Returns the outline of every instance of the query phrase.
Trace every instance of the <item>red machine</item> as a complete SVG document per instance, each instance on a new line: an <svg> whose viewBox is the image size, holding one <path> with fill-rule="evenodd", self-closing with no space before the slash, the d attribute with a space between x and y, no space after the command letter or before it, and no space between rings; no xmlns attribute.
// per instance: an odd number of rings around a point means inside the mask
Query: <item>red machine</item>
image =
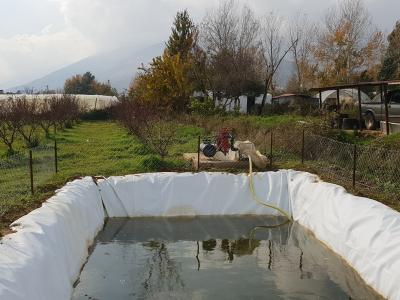
<svg viewBox="0 0 400 300"><path fill-rule="evenodd" d="M217 144L217 150L220 151L226 155L229 151L231 149L233 149L234 145L233 146L234 141L234 137L230 129L226 128L222 128L224 129L221 129L217 137L216 146Z"/></svg>

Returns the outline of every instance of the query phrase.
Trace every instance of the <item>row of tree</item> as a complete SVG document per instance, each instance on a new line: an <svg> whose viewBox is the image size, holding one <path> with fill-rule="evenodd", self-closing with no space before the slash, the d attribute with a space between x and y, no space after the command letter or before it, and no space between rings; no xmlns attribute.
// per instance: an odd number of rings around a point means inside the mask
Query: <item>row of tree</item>
<svg viewBox="0 0 400 300"><path fill-rule="evenodd" d="M80 113L80 107L77 99L70 95L64 95L60 97L51 97L43 99L37 99L29 100L24 97L10 98L5 101L0 101L0 140L7 146L8 154L14 154L14 147L13 147L18 135L21 137L29 148L35 147L39 144L38 129L42 128L48 138L52 128L63 128L70 125L74 122L78 120Z"/></svg>
<svg viewBox="0 0 400 300"><path fill-rule="evenodd" d="M391 79L398 78L400 70L400 32L399 23L389 37L387 46L382 32L374 28L370 15L361 0L341 0L338 5L327 11L323 23L314 23L305 15L300 14L289 22L275 13L270 13L260 18L247 6L240 6L233 0L228 0L221 3L218 9L209 12L199 25L194 24L187 11L179 12L175 19L171 35L162 56L157 57L147 66L142 66L141 72L132 83L129 89L129 96L137 103L144 103L156 109L175 111L184 111L188 109L191 95L196 91L215 98L226 99L226 102L238 100L240 95L264 94L262 105L264 107L267 93L274 93L278 89L276 77L278 71L285 59L294 62L295 70L285 90L294 92L304 92L313 86L382 79Z"/></svg>

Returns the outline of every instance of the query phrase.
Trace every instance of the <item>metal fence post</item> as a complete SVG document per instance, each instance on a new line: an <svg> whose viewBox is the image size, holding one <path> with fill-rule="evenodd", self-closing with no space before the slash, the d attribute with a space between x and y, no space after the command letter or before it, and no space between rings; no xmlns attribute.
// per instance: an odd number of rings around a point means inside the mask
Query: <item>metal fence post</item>
<svg viewBox="0 0 400 300"><path fill-rule="evenodd" d="M29 150L29 163L30 179L31 193L33 196L34 192L33 177L33 163L32 150Z"/></svg>
<svg viewBox="0 0 400 300"><path fill-rule="evenodd" d="M201 170L200 169L200 144L201 138L202 137L198 136L198 142L197 157L197 171Z"/></svg>
<svg viewBox="0 0 400 300"><path fill-rule="evenodd" d="M55 169L55 173L58 173L58 156L57 141L55 137L54 142L54 157Z"/></svg>
<svg viewBox="0 0 400 300"><path fill-rule="evenodd" d="M270 167L272 167L273 159L272 160L273 152L273 132L271 129L270 134Z"/></svg>
<svg viewBox="0 0 400 300"><path fill-rule="evenodd" d="M352 180L352 184L353 188L355 188L356 180L356 169L357 153L357 146L358 145L354 144L353 157L353 169Z"/></svg>
<svg viewBox="0 0 400 300"><path fill-rule="evenodd" d="M304 160L305 144L305 130L303 127L302 134L302 141L301 156L301 164L304 164Z"/></svg>

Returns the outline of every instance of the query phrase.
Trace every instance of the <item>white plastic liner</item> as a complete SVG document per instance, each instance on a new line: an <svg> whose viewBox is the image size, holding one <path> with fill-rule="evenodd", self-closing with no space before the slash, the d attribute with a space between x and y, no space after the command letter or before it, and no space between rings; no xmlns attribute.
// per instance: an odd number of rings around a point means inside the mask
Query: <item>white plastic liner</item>
<svg viewBox="0 0 400 300"><path fill-rule="evenodd" d="M365 198L357 197L348 193L342 187L320 181L317 176L303 172L281 170L277 172L261 173L254 175L255 192L266 202L279 207L293 216L294 220L313 231L317 238L323 242L355 268L366 282L381 294L390 299L400 299L400 214L381 203ZM108 214L113 217L163 216L196 215L272 214L280 214L276 211L262 206L253 200L249 189L248 176L222 173L199 173L195 174L155 173L110 178L99 183Z"/></svg>
<svg viewBox="0 0 400 300"><path fill-rule="evenodd" d="M104 220L104 213L98 190L90 177L89 177L69 183L48 200L42 206L16 221L13 225L17 232L6 236L0 242L0 299L4 300L13 299L29 299L33 300L60 299L70 299L73 288L73 284L79 276L80 270L88 255L88 249L98 232L102 228Z"/></svg>
<svg viewBox="0 0 400 300"><path fill-rule="evenodd" d="M203 173L157 173L132 175L121 177L110 177L109 179L100 181L99 185L107 212L110 217L174 216L215 215L238 215L242 214L269 215L279 215L277 211L263 206L253 200L249 188L249 177L245 174L236 175L225 173ZM254 176L254 184L256 193L263 196L269 203L282 208L290 214L291 210L287 182L287 171L260 173Z"/></svg>
<svg viewBox="0 0 400 300"><path fill-rule="evenodd" d="M291 214L296 221L313 231L317 238L323 242L355 268L364 280L384 296L390 299L400 299L400 214L378 202L349 194L340 186L322 182L314 175L302 172L283 171L260 173L254 176L255 191L259 197ZM88 248L103 224L104 214L98 188L89 177L69 183L40 208L15 222L17 233L6 236L0 242L0 299L70 299L73 283L77 278L88 253ZM108 215L112 217L213 215L258 214L278 214L274 210L262 206L253 200L249 188L247 175L236 175L221 173L154 173L111 178L99 182L99 187Z"/></svg>
<svg viewBox="0 0 400 300"><path fill-rule="evenodd" d="M311 230L319 240L323 242L348 262L361 276L365 281L383 296L390 299L400 299L400 213L374 200L355 196L348 193L343 187L336 185L319 181L315 175L302 172L289 171L288 176L294 220Z"/></svg>

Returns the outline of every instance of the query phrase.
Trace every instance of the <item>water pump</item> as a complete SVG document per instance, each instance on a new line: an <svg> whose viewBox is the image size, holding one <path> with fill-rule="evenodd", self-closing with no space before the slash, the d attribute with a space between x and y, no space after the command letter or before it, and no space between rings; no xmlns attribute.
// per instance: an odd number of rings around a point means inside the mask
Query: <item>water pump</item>
<svg viewBox="0 0 400 300"><path fill-rule="evenodd" d="M201 145L200 144L200 149L205 156L208 157L214 157L217 152L219 151L226 155L228 154L229 150L235 151L239 150L234 147L235 138L231 130L227 128L222 128L216 137L214 142L213 142L209 139L205 139Z"/></svg>

